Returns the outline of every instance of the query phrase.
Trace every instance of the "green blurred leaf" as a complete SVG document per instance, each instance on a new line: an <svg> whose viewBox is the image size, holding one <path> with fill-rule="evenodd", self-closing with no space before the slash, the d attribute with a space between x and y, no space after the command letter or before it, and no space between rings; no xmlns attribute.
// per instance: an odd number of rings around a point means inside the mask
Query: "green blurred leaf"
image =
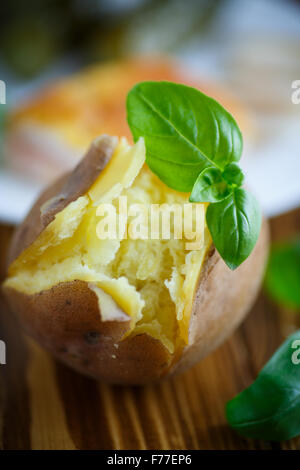
<svg viewBox="0 0 300 470"><path fill-rule="evenodd" d="M226 412L229 425L240 434L247 437L275 441L287 440L300 434L300 336L300 329L285 341L262 370L253 384L227 403Z"/></svg>
<svg viewBox="0 0 300 470"><path fill-rule="evenodd" d="M1 52L5 60L11 69L18 75L24 78L31 78L40 73L57 57L58 50L57 35L52 31L41 21L37 18L30 18L32 19L17 20L8 26L2 34Z"/></svg>
<svg viewBox="0 0 300 470"><path fill-rule="evenodd" d="M300 236L297 239L289 242L278 244L273 246L271 251L265 279L265 286L269 294L274 300L287 306L298 309L300 308Z"/></svg>

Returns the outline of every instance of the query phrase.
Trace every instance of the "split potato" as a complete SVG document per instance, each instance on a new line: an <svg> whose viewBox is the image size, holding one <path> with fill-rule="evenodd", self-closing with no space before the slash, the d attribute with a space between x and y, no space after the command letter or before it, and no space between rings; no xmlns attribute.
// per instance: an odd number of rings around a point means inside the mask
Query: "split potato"
<svg viewBox="0 0 300 470"><path fill-rule="evenodd" d="M121 384L145 384L181 372L203 358L226 338L242 320L254 301L262 278L268 247L268 231L266 222L263 223L259 239L250 257L234 272L228 268L215 249L205 222L206 204L196 204L200 210L200 249L188 248L189 239L164 239L160 236L155 239L131 239L124 230L114 239L100 239L97 235L99 203L109 203L114 206L117 214L120 209L118 205L119 196L127 196L128 204L173 204L185 205L188 201L188 194L176 192L165 185L145 165L145 150L143 138L131 147L126 140L104 135L94 140L86 155L73 172L63 177L42 195L15 234L11 245L8 275L3 288L12 311L16 313L26 332L61 360L78 371L106 382Z"/></svg>

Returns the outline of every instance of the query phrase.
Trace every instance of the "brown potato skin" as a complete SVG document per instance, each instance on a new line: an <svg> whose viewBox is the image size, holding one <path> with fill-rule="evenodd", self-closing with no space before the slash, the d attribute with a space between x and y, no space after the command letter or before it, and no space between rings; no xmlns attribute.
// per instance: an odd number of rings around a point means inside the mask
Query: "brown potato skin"
<svg viewBox="0 0 300 470"><path fill-rule="evenodd" d="M154 381L163 376L167 370L171 357L165 347L157 340L147 335L139 335L122 339L129 327L129 322L102 322L96 294L89 288L87 283L77 280L69 283L62 283L50 289L31 296L6 288L6 297L13 312L16 312L25 332L62 361L78 371L106 382L121 384L141 384Z"/></svg>
<svg viewBox="0 0 300 470"><path fill-rule="evenodd" d="M144 334L122 338L129 328L129 322L125 321L102 322L96 294L91 290L86 282L77 280L60 284L34 295L27 295L4 286L4 293L12 311L17 314L19 320L25 331L60 360L80 372L109 383L132 385L146 384L183 371L203 358L224 341L243 319L251 307L257 295L263 274L268 251L269 237L267 222L264 220L258 241L251 255L240 267L233 271L228 268L213 246L207 255L200 273L193 305L189 331L189 344L176 356L171 355L160 341ZM60 180L42 195L23 223L17 230L12 242L9 259L13 261L29 244L33 242L40 232L54 216L43 218L39 208L48 200L56 196L67 186L72 188L72 173ZM76 197L86 192L87 180L81 187L81 194L76 184ZM75 200L70 193L67 201ZM86 165L87 155L80 165ZM99 172L95 176L90 184L95 180Z"/></svg>

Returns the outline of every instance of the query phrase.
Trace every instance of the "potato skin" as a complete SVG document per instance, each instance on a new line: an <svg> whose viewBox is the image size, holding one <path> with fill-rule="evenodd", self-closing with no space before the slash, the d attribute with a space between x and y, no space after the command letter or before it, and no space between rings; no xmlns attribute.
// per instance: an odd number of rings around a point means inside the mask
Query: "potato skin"
<svg viewBox="0 0 300 470"><path fill-rule="evenodd" d="M157 340L147 335L139 335L121 340L129 327L129 322L122 321L102 322L96 294L89 288L86 282L76 280L68 283L61 283L48 290L29 296L9 288L5 289L12 312L16 312L25 332L53 354L57 358L82 373L110 383L125 384L141 384L154 381L163 376L167 369L171 360L171 356L163 345Z"/></svg>
<svg viewBox="0 0 300 470"><path fill-rule="evenodd" d="M269 234L267 222L264 220L258 241L251 255L240 267L233 271L228 268L213 246L207 255L200 273L193 305L189 330L189 344L175 356L171 355L160 341L144 334L122 338L129 328L129 321L102 321L97 296L89 287L87 283L79 280L60 284L34 295L26 295L4 285L4 292L11 309L17 316L25 331L60 360L82 373L109 383L129 385L140 385L156 381L174 374L180 373L203 358L219 345L238 325L243 319L255 300L262 278L268 251ZM42 195L23 223L17 230L12 241L9 258L11 262L31 243L53 218L56 211L62 210L61 205L55 205L61 198L56 196L64 193L63 206L75 199L73 190L78 198L95 180L105 164L99 165L97 174L90 175L79 188L77 174L77 184L73 186L74 173L61 179ZM102 157L106 163L112 152L114 143L106 141ZM50 198L54 205L46 204L46 211L41 213L40 209ZM80 164L86 166L89 155ZM69 187L69 194L64 190Z"/></svg>

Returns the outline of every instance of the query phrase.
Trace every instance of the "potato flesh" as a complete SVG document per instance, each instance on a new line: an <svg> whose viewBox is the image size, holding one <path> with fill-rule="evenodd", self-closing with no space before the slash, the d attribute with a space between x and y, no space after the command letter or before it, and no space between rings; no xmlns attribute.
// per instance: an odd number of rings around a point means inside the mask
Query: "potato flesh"
<svg viewBox="0 0 300 470"><path fill-rule="evenodd" d="M135 240L125 237L125 233L117 240L100 240L96 233L96 226L100 219L96 213L99 202L112 202L118 211L118 196L127 196L129 206L134 203L153 204L188 204L188 195L171 190L161 182L144 164L145 152L143 138L131 148L123 138L119 144L111 161L100 175L88 193L67 206L43 232L33 244L20 255L10 268L6 285L28 294L34 294L63 282L78 280L86 281L93 286L96 294L101 290L110 295L115 302L131 319L131 328L128 334L146 333L160 340L171 353L188 342L188 328L198 276L206 253L211 243L210 236L204 221L205 205L203 204L202 250L186 251L186 238L179 240L172 238L168 240ZM109 320L106 314L105 321Z"/></svg>

